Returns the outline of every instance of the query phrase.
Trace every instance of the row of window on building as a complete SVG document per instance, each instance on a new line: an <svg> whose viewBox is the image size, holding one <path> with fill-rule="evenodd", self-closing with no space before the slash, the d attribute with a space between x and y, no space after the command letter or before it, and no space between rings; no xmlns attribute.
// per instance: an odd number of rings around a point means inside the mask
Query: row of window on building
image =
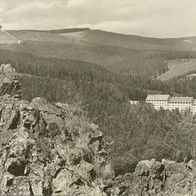
<svg viewBox="0 0 196 196"><path fill-rule="evenodd" d="M160 110L162 108L166 110L173 110L177 109L181 112L186 111L184 110L189 110L194 114L196 114L196 100L192 97L171 97L170 95L156 94L154 95L148 95L146 99L146 102L152 104L153 106L156 110Z"/></svg>

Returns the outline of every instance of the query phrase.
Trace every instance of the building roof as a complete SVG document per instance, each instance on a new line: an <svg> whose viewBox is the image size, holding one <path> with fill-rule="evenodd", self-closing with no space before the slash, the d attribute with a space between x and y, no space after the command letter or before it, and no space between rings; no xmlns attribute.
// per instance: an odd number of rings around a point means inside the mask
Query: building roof
<svg viewBox="0 0 196 196"><path fill-rule="evenodd" d="M167 101L170 97L170 95L156 94L152 95L148 95L146 99L146 101Z"/></svg>
<svg viewBox="0 0 196 196"><path fill-rule="evenodd" d="M170 98L169 103L193 103L194 99L193 97L171 97L171 100Z"/></svg>

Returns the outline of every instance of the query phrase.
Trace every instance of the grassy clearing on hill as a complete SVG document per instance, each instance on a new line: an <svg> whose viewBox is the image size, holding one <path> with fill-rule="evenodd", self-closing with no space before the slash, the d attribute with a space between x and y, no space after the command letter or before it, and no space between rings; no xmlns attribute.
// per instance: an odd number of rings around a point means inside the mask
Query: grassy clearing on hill
<svg viewBox="0 0 196 196"><path fill-rule="evenodd" d="M0 29L0 44L14 44L19 42L20 41L16 39L18 38L13 37L8 33L7 32Z"/></svg>
<svg viewBox="0 0 196 196"><path fill-rule="evenodd" d="M196 72L196 59L178 59L176 60L170 60L168 64L168 66L169 70L166 72L162 74L158 77L158 79L165 80L169 80L175 78L181 77L189 74L194 73Z"/></svg>

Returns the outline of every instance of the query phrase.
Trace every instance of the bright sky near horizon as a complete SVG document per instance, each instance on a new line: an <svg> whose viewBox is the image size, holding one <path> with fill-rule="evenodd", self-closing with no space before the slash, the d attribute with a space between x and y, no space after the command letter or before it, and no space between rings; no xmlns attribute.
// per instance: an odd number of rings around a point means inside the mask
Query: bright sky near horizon
<svg viewBox="0 0 196 196"><path fill-rule="evenodd" d="M6 29L51 29L75 27L87 27L120 33L131 34L154 37L171 37L192 36L196 36L196 0L0 0L0 24Z"/></svg>

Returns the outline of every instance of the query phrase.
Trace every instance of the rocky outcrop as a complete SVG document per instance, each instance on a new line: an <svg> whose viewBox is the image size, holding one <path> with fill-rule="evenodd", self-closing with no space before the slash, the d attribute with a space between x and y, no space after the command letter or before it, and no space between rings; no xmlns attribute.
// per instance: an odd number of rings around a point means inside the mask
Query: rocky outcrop
<svg viewBox="0 0 196 196"><path fill-rule="evenodd" d="M38 99L34 100L30 103L6 96L2 96L0 102L1 124L0 141L1 145L0 150L0 194L33 195L101 195L100 185L103 181L102 176L107 164L105 157L107 154L102 155L104 144L102 140L102 134L95 125L88 122L83 115L83 113L79 108L63 104L50 105L42 99Z"/></svg>
<svg viewBox="0 0 196 196"><path fill-rule="evenodd" d="M0 69L1 96L0 99L0 195L64 195L68 196L81 195L97 196L105 195L103 185L108 180L107 177L114 178L113 173L111 168L107 161L107 154L106 145L103 139L103 135L95 124L90 123L86 118L81 109L77 106L71 106L67 104L58 103L53 105L48 103L44 98L36 98L29 102L19 99L20 89L19 83L15 81L15 70L9 65L2 65Z"/></svg>
<svg viewBox="0 0 196 196"><path fill-rule="evenodd" d="M174 161L162 160L161 162L153 160L147 160L145 161L141 161L138 163L134 173L130 174L126 174L125 176L116 178L116 183L114 180L113 183L112 190L114 194L117 189L118 193L123 192L127 196L196 196L196 162L192 160L188 163L177 163ZM117 193L113 195L118 195Z"/></svg>
<svg viewBox="0 0 196 196"><path fill-rule="evenodd" d="M2 64L0 68L0 96L7 94L8 94L15 98L21 98L21 88L20 84L16 78L16 72L14 68L9 64Z"/></svg>

